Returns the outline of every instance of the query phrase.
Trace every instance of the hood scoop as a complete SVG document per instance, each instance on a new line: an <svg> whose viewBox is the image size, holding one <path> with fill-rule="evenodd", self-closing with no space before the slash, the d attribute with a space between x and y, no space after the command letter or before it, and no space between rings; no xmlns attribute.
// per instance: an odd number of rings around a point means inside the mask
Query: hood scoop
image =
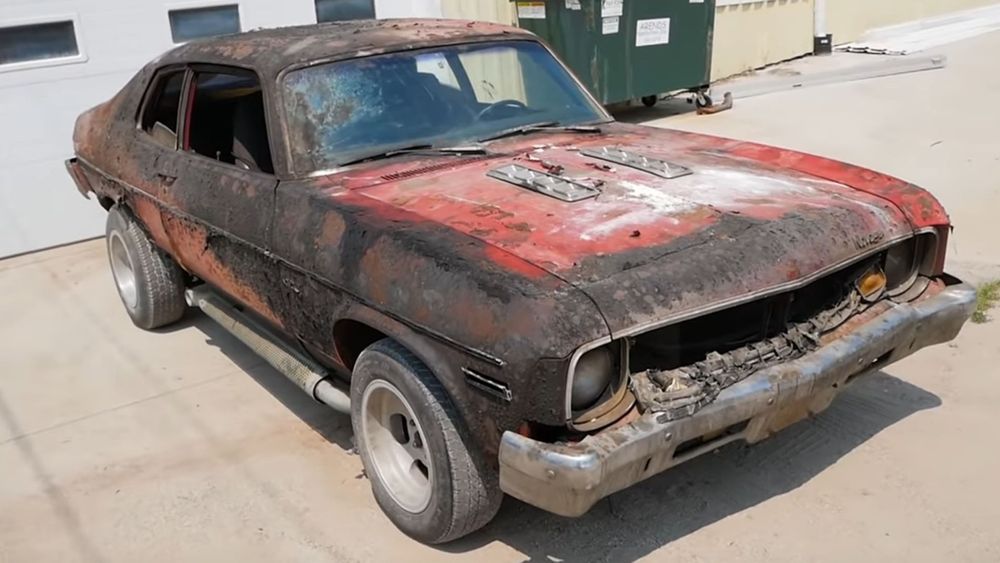
<svg viewBox="0 0 1000 563"><path fill-rule="evenodd" d="M672 179L692 174L692 170L683 166L613 147L602 147L597 149L586 149L579 151L583 155L644 171L666 179Z"/></svg>
<svg viewBox="0 0 1000 563"><path fill-rule="evenodd" d="M514 164L509 164L486 172L488 176L503 181L567 202L575 202L596 196L602 192L594 188L565 177L541 172Z"/></svg>

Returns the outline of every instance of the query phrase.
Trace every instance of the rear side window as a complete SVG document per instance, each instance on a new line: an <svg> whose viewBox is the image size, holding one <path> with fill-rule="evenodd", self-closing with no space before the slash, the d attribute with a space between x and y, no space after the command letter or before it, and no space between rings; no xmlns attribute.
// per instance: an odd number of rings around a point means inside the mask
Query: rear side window
<svg viewBox="0 0 1000 563"><path fill-rule="evenodd" d="M232 71L212 71L196 72L192 85L193 93L188 111L189 119L184 148L217 161L235 166L242 169L273 174L273 169L267 131L264 102L260 83L256 75L250 72L233 69Z"/></svg>
<svg viewBox="0 0 1000 563"><path fill-rule="evenodd" d="M173 149L177 149L178 117L185 70L176 70L162 73L158 76L148 94L146 104L142 113L141 128L155 140L166 147Z"/></svg>

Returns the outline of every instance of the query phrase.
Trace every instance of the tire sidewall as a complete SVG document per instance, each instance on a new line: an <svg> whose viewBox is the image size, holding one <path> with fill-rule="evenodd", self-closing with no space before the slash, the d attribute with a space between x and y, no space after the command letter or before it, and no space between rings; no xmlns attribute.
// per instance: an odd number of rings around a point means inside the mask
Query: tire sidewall
<svg viewBox="0 0 1000 563"><path fill-rule="evenodd" d="M150 330L171 324L182 317L187 307L184 298L185 283L182 271L175 261L166 253L160 250L127 208L116 206L109 210L106 227L107 247L111 269L120 298L133 324L143 329ZM130 305L122 293L115 268L112 243L115 237L120 239L127 255L135 285L136 297L134 305Z"/></svg>
<svg viewBox="0 0 1000 563"><path fill-rule="evenodd" d="M148 299L146 295L146 281L138 260L138 251L132 238L130 230L130 220L117 206L109 211L106 228L106 241L109 263L116 286L116 290L123 305L133 320L140 320L145 317L148 306L143 306ZM135 280L137 296L134 308L128 303L118 287L117 273L115 271L112 255L113 251L111 245L113 236L117 236L123 243L129 258Z"/></svg>
<svg viewBox="0 0 1000 563"><path fill-rule="evenodd" d="M393 356L380 350L366 350L358 359L351 382L351 403L357 407L352 414L352 424L357 448L377 502L382 509L403 532L421 541L433 543L445 535L452 520L453 504L453 489L451 465L445 436L438 418L446 415L425 385L420 381L420 377ZM364 414L361 410L364 391L374 380L382 380L394 386L408 402L424 433L422 437L427 446L432 465L432 489L429 504L419 513L409 512L397 504L377 473L368 452L361 426Z"/></svg>

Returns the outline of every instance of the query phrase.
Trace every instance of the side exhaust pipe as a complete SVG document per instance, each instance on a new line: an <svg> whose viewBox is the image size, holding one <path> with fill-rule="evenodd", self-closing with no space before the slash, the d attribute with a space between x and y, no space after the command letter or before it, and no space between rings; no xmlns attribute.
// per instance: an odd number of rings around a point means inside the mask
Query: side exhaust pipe
<svg viewBox="0 0 1000 563"><path fill-rule="evenodd" d="M263 358L269 364L316 400L342 413L350 414L350 397L348 393L333 384L328 370L309 358L285 344L269 329L243 313L222 297L212 291L207 287L202 285L185 291L185 298L189 305L200 309L224 329Z"/></svg>

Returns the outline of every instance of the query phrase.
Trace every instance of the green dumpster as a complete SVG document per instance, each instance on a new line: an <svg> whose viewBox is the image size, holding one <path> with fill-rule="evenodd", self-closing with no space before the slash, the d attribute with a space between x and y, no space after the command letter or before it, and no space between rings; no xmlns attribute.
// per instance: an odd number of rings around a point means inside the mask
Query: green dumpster
<svg viewBox="0 0 1000 563"><path fill-rule="evenodd" d="M515 0L519 26L540 36L557 52L598 99L605 104L641 99L650 106L661 93L686 90L699 91L707 87L710 81L711 48L716 0Z"/></svg>

